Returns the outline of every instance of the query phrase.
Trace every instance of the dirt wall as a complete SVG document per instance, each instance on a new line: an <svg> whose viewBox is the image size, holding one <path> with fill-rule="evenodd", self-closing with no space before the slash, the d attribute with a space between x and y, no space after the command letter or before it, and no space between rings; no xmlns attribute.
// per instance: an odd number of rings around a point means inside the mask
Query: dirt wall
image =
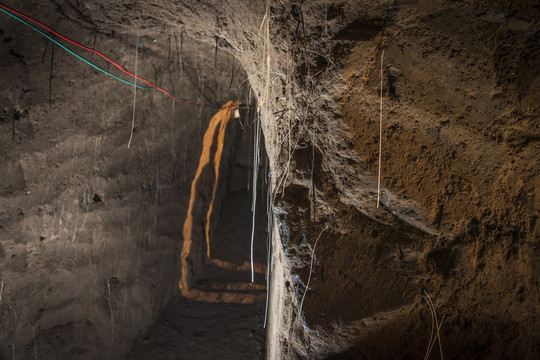
<svg viewBox="0 0 540 360"><path fill-rule="evenodd" d="M202 145L202 134L214 112L226 99L243 97L238 89L239 79L244 79L240 66L226 52L215 53L213 47L201 43L180 32L155 32L151 37L138 32L124 33L106 26L97 28L71 3L8 4L81 43L94 47L133 71L137 49L137 74L173 91L181 98L194 103L208 103L209 107L189 106L172 100L158 91L138 89L134 100L134 89L91 68L23 25L5 16L0 19L2 87L0 91L1 102L0 229L1 326L0 337L2 357L33 358L36 352L39 358L118 358L130 349L133 338L156 318L157 314L177 292L180 275L181 221L185 216L191 182ZM102 59L86 51L84 56L106 70L115 71ZM133 137L128 147L133 123Z"/></svg>
<svg viewBox="0 0 540 360"><path fill-rule="evenodd" d="M191 78L191 85L218 96L234 84L232 75L241 63L247 75L236 80L251 85L251 98L258 101L271 175L271 205L275 214L269 328L267 343L269 358L420 358L432 347L432 357L474 358L479 357L536 358L538 354L538 123L538 6L528 1L314 1L310 2L188 1L168 2L155 0L135 3L124 1L57 2L55 8L37 7L52 16L55 9L63 10L57 26L73 27L75 18L89 31L85 40L91 44L95 28L116 33L109 41L111 51L123 51L113 38L133 42L133 34L158 39L152 56L167 58L167 30L181 38L183 33L209 46L196 44L197 63L212 63L212 55L232 54L224 75L228 82L203 89L199 78ZM22 148L2 142L6 156L2 171L9 174L2 201L10 200L6 234L15 234L24 221L18 210L27 199L62 193L61 188L85 190L83 180L71 175L88 163L73 160L87 133L102 135L88 120L96 118L106 125L102 112L80 112L87 121L74 129L59 121L49 129L32 124L33 114L49 114L48 91L25 91L47 84L49 67L40 63L42 54L34 54L30 63L43 68L39 83L4 93L10 104L2 113L6 135L13 123L18 137L49 133L50 152L22 157ZM125 128L107 131L116 141L105 150L121 154L100 181L111 186L98 207L109 203L117 188L135 189L133 174L153 185L157 174L173 172L165 165L149 174L143 172L159 139L159 132L142 132L148 137L137 164L123 148ZM69 209L70 228L77 228L83 212L69 191L53 209L42 209L50 224L69 221L61 209ZM24 270L34 248L16 243L4 247L11 269L10 282ZM24 50L5 39L6 74L25 74ZM138 102L139 113L161 111L181 118L185 113L153 94ZM44 176L31 165L53 154L45 173L53 187L26 195L25 190ZM84 88L75 102L89 102L87 87L65 75L65 96L75 96L71 89ZM141 209L147 207L158 192L149 184L136 192ZM383 106L380 207L377 202L381 94ZM97 84L88 91L104 102L119 102L116 89L106 96ZM101 278L93 293L110 294L112 270ZM175 140L166 143L178 161L184 132L174 133ZM59 119L76 119L70 106L55 112ZM165 66L140 70L161 80ZM127 100L118 112L129 125L130 104ZM431 331L435 318L442 323L439 339ZM185 211L185 199L178 195L176 214ZM27 345L33 322L23 326ZM159 127L169 141L171 135L162 123ZM65 162L58 173L49 167ZM105 309L100 322L110 322ZM179 67L172 69L176 77L183 73ZM130 178L116 188L111 185ZM30 102L40 104L30 111Z"/></svg>

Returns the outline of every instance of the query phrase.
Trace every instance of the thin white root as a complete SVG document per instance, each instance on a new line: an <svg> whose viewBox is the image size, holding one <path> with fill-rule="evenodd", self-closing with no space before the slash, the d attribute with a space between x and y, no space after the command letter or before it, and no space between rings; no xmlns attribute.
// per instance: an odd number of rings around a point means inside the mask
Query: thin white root
<svg viewBox="0 0 540 360"><path fill-rule="evenodd" d="M434 330L435 324L434 317L432 309L428 300L425 296L422 296L428 305L429 311L430 309L431 321L431 331L430 338L428 343L428 347L425 354L424 359L425 360L429 357L431 346L433 339Z"/></svg>
<svg viewBox="0 0 540 360"><path fill-rule="evenodd" d="M35 335L35 331L34 327L32 327L33 339L34 344L35 358L36 360L38 359L37 352L37 347Z"/></svg>
<svg viewBox="0 0 540 360"><path fill-rule="evenodd" d="M312 250L310 266L310 270L307 283L306 284L306 288L302 297L302 299L300 305L299 312L301 315L302 311L303 304L305 297L305 296L309 288L309 285L312 273L314 256L316 246L323 232L327 230L329 226L326 226L320 233L317 238L314 245Z"/></svg>
<svg viewBox="0 0 540 360"><path fill-rule="evenodd" d="M425 291L425 296L423 296L427 303L430 310L432 321L432 327L430 339L428 344L428 348L425 355L424 360L429 359L430 354L436 341L438 340L441 360L444 360L441 341L440 332L444 319L444 314L440 323L438 322L435 307L433 302L429 295ZM436 329L436 333L435 337L433 337L434 329Z"/></svg>

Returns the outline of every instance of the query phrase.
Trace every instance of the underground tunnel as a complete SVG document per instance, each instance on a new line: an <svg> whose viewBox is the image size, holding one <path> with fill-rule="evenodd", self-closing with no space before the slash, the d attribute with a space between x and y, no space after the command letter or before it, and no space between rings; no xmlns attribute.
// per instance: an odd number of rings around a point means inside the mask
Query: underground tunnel
<svg viewBox="0 0 540 360"><path fill-rule="evenodd" d="M196 0L24 1L0 0L0 359L536 359L540 357L539 232L540 187L539 126L539 6L530 1L404 1L400 0L228 1Z"/></svg>

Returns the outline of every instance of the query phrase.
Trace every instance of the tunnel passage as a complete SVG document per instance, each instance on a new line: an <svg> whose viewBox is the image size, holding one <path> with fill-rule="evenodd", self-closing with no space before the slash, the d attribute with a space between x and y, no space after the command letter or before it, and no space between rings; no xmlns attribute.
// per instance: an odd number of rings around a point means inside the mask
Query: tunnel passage
<svg viewBox="0 0 540 360"><path fill-rule="evenodd" d="M239 110L241 106L240 102L229 101L214 115L208 126L203 139L203 145L196 173L192 182L187 214L183 228L183 243L180 257L182 268L182 273L179 288L183 296L213 302L253 302L264 299L264 293L241 293L235 294L218 292L219 288L230 290L264 290L264 286L256 284L252 275L252 283L222 284L213 279L214 284L210 285L206 284L206 291L196 285L207 276L214 278L214 272L230 272L251 270L251 273L264 273L264 253L260 251L261 242L257 241L257 254L254 250L255 237L251 241L249 261L243 260L242 251L246 246L240 246L232 260L216 257L216 253L228 254L227 247L238 247L244 239L244 245L250 237L247 231L255 226L255 220L266 225L266 219L249 216L244 210L251 206L252 212L256 212L256 186L252 188L254 200L250 200L240 189L248 184L243 180L250 168L242 168L241 163L248 163L245 158L247 154L236 130L239 124L230 121L234 112L236 120L241 121ZM257 119L246 119L246 125L250 120L254 129L253 158L260 157L258 148L262 146L260 139L260 128L256 125ZM259 170L256 164L251 166L255 173ZM254 180L257 184L256 174L253 174ZM214 250L215 242L218 251ZM252 222L245 221L253 218ZM220 206L223 211L220 215ZM213 271L208 270L209 266Z"/></svg>
<svg viewBox="0 0 540 360"><path fill-rule="evenodd" d="M258 179L254 180L254 149L257 129L256 122L247 110L242 110L242 118L238 119L231 117L237 104L231 101L224 105L211 120L205 134L199 164L191 185L191 196L183 230L184 238L181 255L182 275L179 284L181 296L175 297L163 310L155 323L135 340L132 351L126 357L133 360L153 358L173 359L179 353L182 359L215 359L217 355L223 359L262 359L264 354L264 329L266 288L265 284L267 232L267 205L264 200L266 195L265 183L269 175L266 166L264 146L260 137L260 155L262 163L257 172ZM254 234L254 260L255 282L250 282L250 240L252 229ZM256 197L255 214L255 229L252 228L252 207L254 193Z"/></svg>
<svg viewBox="0 0 540 360"><path fill-rule="evenodd" d="M137 79L138 91L79 60L50 40L8 16L0 17L0 34L10 41L0 42L0 73L5 85L0 88L0 314L0 358L32 358L53 359L91 358L118 359L130 350L137 335L151 324L171 299L178 300L178 282L181 276L180 255L183 225L189 202L191 185L201 153L204 134L213 115L226 101L233 99L249 103L246 75L238 61L228 53L192 38L185 32L174 29L118 33L107 27L97 30L67 4L41 3L36 7L11 3L12 7L46 24L77 42L102 53L132 73L170 92L186 103L177 101ZM229 122L225 151L231 156L240 156L234 145L242 143L246 160L239 158L247 175L242 175L242 190L247 196L250 140L253 144L253 110L242 109L242 119ZM98 55L51 36L98 67L127 81L135 79ZM228 177L238 176L234 170L223 176L216 194L212 231L218 227ZM255 311L253 319L265 306L258 301L247 307L232 305L243 319L247 311ZM190 300L190 315L202 317L205 302ZM251 221L246 236L238 241L249 255ZM238 275L245 284L250 277L248 268L244 273L222 272L217 275ZM234 168L234 157L222 163L223 174ZM257 241L256 251L264 251L265 239L263 234ZM260 274L254 293L264 296ZM243 329L258 329L263 322L261 318ZM235 287L236 283L222 277L219 281ZM266 262L263 254L256 262ZM208 276L199 272L201 281ZM253 347L262 346L261 338ZM247 219L251 218L249 201Z"/></svg>

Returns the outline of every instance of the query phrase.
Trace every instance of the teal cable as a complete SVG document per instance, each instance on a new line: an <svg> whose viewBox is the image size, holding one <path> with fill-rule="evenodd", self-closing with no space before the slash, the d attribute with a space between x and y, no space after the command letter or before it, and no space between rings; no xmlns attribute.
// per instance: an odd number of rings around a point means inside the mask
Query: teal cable
<svg viewBox="0 0 540 360"><path fill-rule="evenodd" d="M144 89L146 90L151 89L155 90L154 88L141 86L130 82L115 75L101 68L87 60L82 57L63 45L59 42L41 31L35 27L11 13L7 11L0 7L0 10L13 18L31 28L59 46L72 55L91 66L100 71L114 78L115 79L132 86L136 87L140 89Z"/></svg>

